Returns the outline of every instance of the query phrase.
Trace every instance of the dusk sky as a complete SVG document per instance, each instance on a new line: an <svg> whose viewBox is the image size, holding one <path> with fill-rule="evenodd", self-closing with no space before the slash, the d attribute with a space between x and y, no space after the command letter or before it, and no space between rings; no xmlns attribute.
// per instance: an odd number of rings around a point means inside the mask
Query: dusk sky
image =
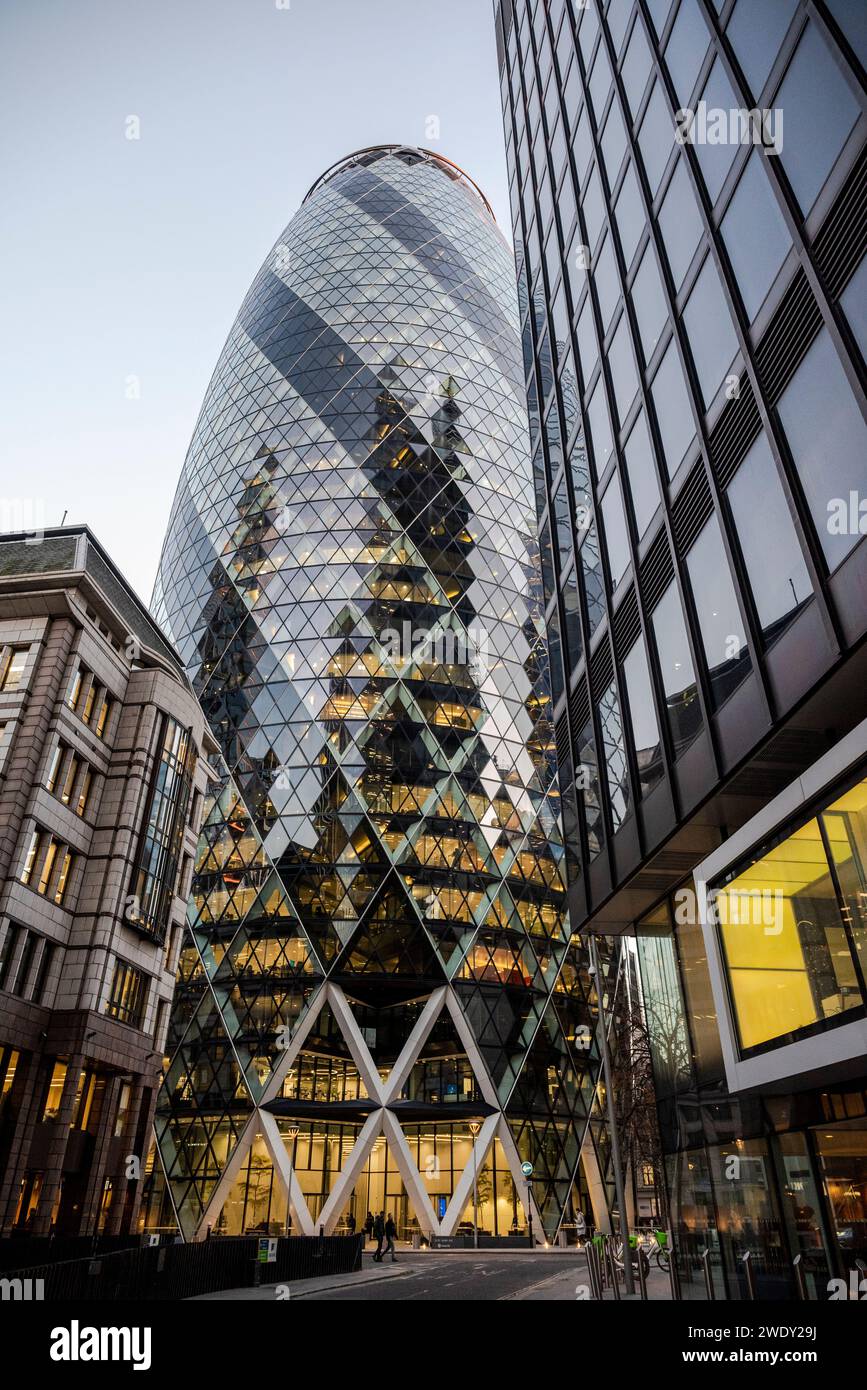
<svg viewBox="0 0 867 1390"><path fill-rule="evenodd" d="M0 214L3 336L0 495L44 509L45 525L87 521L140 594L148 602L172 497L205 390L237 308L266 252L321 171L358 147L389 142L427 146L462 165L484 190L507 237L509 220L492 10L489 0L153 0L144 5L127 0L7 0L0 13L0 120L5 196ZM439 118L439 140L429 138L431 116Z"/></svg>

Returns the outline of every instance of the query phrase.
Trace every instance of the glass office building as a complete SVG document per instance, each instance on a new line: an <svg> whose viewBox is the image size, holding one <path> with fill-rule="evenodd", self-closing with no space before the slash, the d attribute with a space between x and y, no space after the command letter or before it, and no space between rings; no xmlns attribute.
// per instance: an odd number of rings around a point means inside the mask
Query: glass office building
<svg viewBox="0 0 867 1390"><path fill-rule="evenodd" d="M184 660L222 753L222 775L206 807L158 1112L147 1226L176 1223L189 1239L215 1232L333 1231L384 1208L405 1235L454 1237L472 1224L497 1237L533 1226L551 1238L583 1194L604 1210L604 1136L598 1130L597 989L565 911L565 869L514 280L509 250L479 189L449 162L415 149L380 147L356 153L322 175L267 257L239 311L207 392L173 506L154 601ZM599 993L612 992L615 951L604 953ZM533 1164L532 1200L521 1163Z"/></svg>
<svg viewBox="0 0 867 1390"><path fill-rule="evenodd" d="M792 1289L791 1259L801 1251L817 1284L864 1258L867 1166L864 1043L864 867L858 789L864 775L855 729L863 716L867 614L867 259L867 151L867 10L858 0L501 0L495 7L553 698L564 824L571 829L569 901L574 927L638 933L648 1021L656 1040L655 1070L672 1226L683 1240L685 1288L698 1291L688 1250L712 1244L720 1288L743 1291L742 1253L754 1251L761 1294Z"/></svg>

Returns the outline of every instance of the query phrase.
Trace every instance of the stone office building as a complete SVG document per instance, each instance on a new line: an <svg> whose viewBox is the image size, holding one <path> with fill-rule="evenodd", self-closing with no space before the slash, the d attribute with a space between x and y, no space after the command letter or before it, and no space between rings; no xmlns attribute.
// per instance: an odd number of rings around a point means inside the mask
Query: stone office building
<svg viewBox="0 0 867 1390"><path fill-rule="evenodd" d="M201 806L210 736L174 651L86 527L70 527L30 536L0 536L0 1232L40 1235L126 1232L135 1218L138 1202L137 1159L147 1146Z"/></svg>

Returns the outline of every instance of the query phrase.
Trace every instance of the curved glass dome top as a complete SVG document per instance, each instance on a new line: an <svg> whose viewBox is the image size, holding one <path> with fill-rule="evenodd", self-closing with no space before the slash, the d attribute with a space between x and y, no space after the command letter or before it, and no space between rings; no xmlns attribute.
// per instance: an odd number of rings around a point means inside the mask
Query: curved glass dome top
<svg viewBox="0 0 867 1390"><path fill-rule="evenodd" d="M392 156L411 166L426 161L433 163L455 181L474 190L492 218L496 220L490 204L481 189L468 174L457 165L440 154L420 147L393 145L381 145L364 148L336 162L318 178L305 197L305 201L336 173L355 166L368 166L375 163L385 155Z"/></svg>
<svg viewBox="0 0 867 1390"><path fill-rule="evenodd" d="M345 160L317 183L268 255L242 305L210 383L175 498L155 592L154 608L181 653L222 753L221 778L205 816L168 1050L174 1055L161 1097L157 1131L176 1210L187 1231L217 1218L230 1154L262 1130L262 1114L293 1116L293 1106L363 1105L363 1143L379 1141L369 1111L459 1101L489 1116L517 1183L522 1157L541 1165L536 1200L549 1230L560 1220L592 1100L595 1042L573 1058L570 1038L586 1037L590 990L582 951L570 944L524 390L511 253L474 185L423 152L387 147ZM414 1168L409 1200L423 1226L442 1229ZM349 1189L332 1191L325 1225L332 1229ZM326 1056L329 1081L313 1083Z"/></svg>

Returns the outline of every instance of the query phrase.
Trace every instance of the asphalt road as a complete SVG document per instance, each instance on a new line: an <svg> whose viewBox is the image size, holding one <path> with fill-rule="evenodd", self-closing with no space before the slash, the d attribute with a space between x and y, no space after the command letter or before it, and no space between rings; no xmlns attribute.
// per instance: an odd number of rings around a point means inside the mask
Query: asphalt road
<svg viewBox="0 0 867 1390"><path fill-rule="evenodd" d="M406 1252L397 1255L407 1272L399 1277L338 1289L307 1294L304 1301L493 1301L511 1298L575 1299L577 1285L586 1283L586 1265L582 1254L481 1253L435 1252L423 1254ZM371 1267L371 1257L365 1254L364 1269Z"/></svg>

